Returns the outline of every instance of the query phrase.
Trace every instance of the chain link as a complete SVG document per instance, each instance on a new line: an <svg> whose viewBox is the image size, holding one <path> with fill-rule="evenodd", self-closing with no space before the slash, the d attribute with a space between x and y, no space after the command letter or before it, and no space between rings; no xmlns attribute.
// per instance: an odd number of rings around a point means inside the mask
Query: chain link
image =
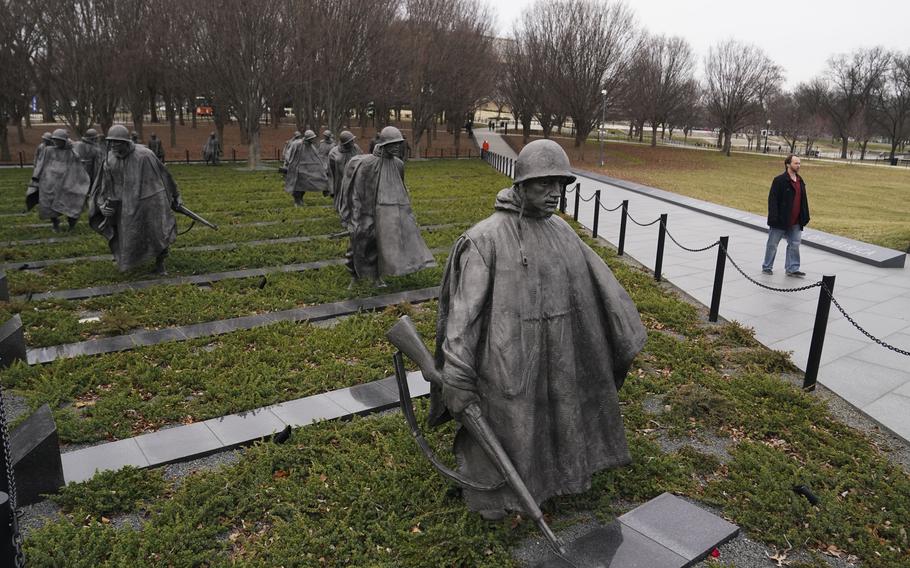
<svg viewBox="0 0 910 568"><path fill-rule="evenodd" d="M17 507L17 494L14 473L11 458L10 440L6 417L5 400L2 385L0 385L0 441L3 445L5 457L5 463L0 464L0 467L4 467L7 475L9 490L9 499L12 516L10 520L13 536L13 543L16 554L14 561L14 568L24 567L24 557L22 551L21 535L18 528ZM6 519L0 519L0 522L6 522Z"/></svg>
<svg viewBox="0 0 910 568"><path fill-rule="evenodd" d="M580 201L589 202L595 198L595 194L593 194L587 198L582 197L580 193L579 194L579 199Z"/></svg>
<svg viewBox="0 0 910 568"><path fill-rule="evenodd" d="M695 253L702 252L709 250L715 247L720 245L720 239L704 247L695 249L687 247L683 245L676 239L673 236L667 228L666 224L662 224L664 228L666 235L679 247L684 250Z"/></svg>
<svg viewBox="0 0 910 568"><path fill-rule="evenodd" d="M621 203L615 207L611 208L608 208L601 203L600 202L600 206L604 211L608 212L612 212L617 210L621 208L623 204Z"/></svg>
<svg viewBox="0 0 910 568"><path fill-rule="evenodd" d="M910 352L896 347L874 336L856 322L844 309L835 298L833 294L827 286L823 286L823 288L835 306L849 323L869 339L885 348L902 355L910 357Z"/></svg>
<svg viewBox="0 0 910 568"><path fill-rule="evenodd" d="M633 222L635 224L642 227L646 227L657 223L661 220L660 217L659 217L653 221L648 223L641 223L637 221L627 212L626 214L627 218Z"/></svg>
<svg viewBox="0 0 910 568"><path fill-rule="evenodd" d="M745 273L739 265L737 264L723 245L720 246L726 257L741 275L754 284L765 289L778 292L798 292L808 290L823 285L821 280L806 286L794 288L777 288L766 285L754 279Z"/></svg>

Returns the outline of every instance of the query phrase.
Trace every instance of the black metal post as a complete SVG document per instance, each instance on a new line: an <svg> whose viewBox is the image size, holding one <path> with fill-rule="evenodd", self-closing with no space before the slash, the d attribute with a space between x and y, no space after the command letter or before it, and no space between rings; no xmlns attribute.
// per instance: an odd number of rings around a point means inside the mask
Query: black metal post
<svg viewBox="0 0 910 568"><path fill-rule="evenodd" d="M236 148L234 147L232 147L232 161L235 162L237 161L236 156Z"/></svg>
<svg viewBox="0 0 910 568"><path fill-rule="evenodd" d="M712 294L712 297L709 314L709 322L717 322L719 313L719 305L721 297L722 289L726 260L726 253L729 240L729 236L723 236L719 238L720 243L718 250L715 272L715 276Z"/></svg>
<svg viewBox="0 0 910 568"><path fill-rule="evenodd" d="M190 162L189 151L187 147L185 150L186 162L188 165Z"/></svg>
<svg viewBox="0 0 910 568"><path fill-rule="evenodd" d="M580 199L580 183L576 183L573 219L577 222L579 217Z"/></svg>
<svg viewBox="0 0 910 568"><path fill-rule="evenodd" d="M803 389L807 391L814 391L816 383L825 336L831 302L831 295L834 289L835 275L825 275L822 279L822 285L820 289L818 303L808 359L804 378Z"/></svg>
<svg viewBox="0 0 910 568"><path fill-rule="evenodd" d="M9 495L5 492L0 492L0 565L11 567L16 566L16 549L14 541L13 514Z"/></svg>
<svg viewBox="0 0 910 568"><path fill-rule="evenodd" d="M455 157L456 159L459 158L459 149L457 146L455 149Z"/></svg>
<svg viewBox="0 0 910 568"><path fill-rule="evenodd" d="M626 232L629 200L622 200L620 231L618 245L618 255L621 256L624 254L624 248Z"/></svg>
<svg viewBox="0 0 910 568"><path fill-rule="evenodd" d="M24 166L24 159L23 152L21 151L19 151L19 162L20 168L23 168Z"/></svg>
<svg viewBox="0 0 910 568"><path fill-rule="evenodd" d="M561 213L565 214L566 210L567 201L566 196L566 185L563 185L561 191L560 203L559 208Z"/></svg>
<svg viewBox="0 0 910 568"><path fill-rule="evenodd" d="M598 230L600 207L600 202L601 190L596 190L594 200L594 216L592 230L593 237L596 238L598 237Z"/></svg>
<svg viewBox="0 0 910 568"><path fill-rule="evenodd" d="M666 225L668 214L661 214L660 218L657 251L654 273L655 280L659 282L661 279L662 266L666 232Z"/></svg>

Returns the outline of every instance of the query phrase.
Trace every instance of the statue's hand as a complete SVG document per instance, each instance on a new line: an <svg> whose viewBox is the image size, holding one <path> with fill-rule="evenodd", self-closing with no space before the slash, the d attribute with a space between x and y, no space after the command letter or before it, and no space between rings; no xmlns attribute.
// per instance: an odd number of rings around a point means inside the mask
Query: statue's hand
<svg viewBox="0 0 910 568"><path fill-rule="evenodd" d="M106 203L100 207L100 211L103 216L105 217L109 217L113 216L116 212L114 208L111 207Z"/></svg>
<svg viewBox="0 0 910 568"><path fill-rule="evenodd" d="M479 403L479 398L475 392L458 388L445 384L442 391L444 404L456 418L461 415L467 407L472 404Z"/></svg>

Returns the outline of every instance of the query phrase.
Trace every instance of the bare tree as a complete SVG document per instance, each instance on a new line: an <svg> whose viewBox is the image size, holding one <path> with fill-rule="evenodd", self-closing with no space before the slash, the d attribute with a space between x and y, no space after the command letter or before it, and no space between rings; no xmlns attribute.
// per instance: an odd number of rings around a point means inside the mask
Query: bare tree
<svg viewBox="0 0 910 568"><path fill-rule="evenodd" d="M887 68L889 56L882 48L877 47L872 49L860 49L849 55L840 54L829 59L825 79L826 83L825 96L822 101L825 110L830 119L835 133L841 140L841 158L846 158L849 141L855 130L862 127L864 123L862 116L871 99L873 92L881 82Z"/></svg>
<svg viewBox="0 0 910 568"><path fill-rule="evenodd" d="M219 0L198 10L192 43L200 58L201 68L218 99L217 111L222 113L218 120L227 120L227 106L238 119L242 135L249 142L248 163L250 168L258 167L261 158L260 119L266 111L272 83L283 79L287 66L287 53L285 48L290 40L290 27L284 0L262 0L253 4L242 0Z"/></svg>
<svg viewBox="0 0 910 568"><path fill-rule="evenodd" d="M638 76L635 83L636 90L632 96L641 101L642 115L650 124L652 132L651 146L655 147L657 143L657 130L660 125L667 125L673 115L679 110L680 106L689 102L686 96L692 88L695 60L690 45L680 37L650 36L642 42L635 57L635 72Z"/></svg>
<svg viewBox="0 0 910 568"><path fill-rule="evenodd" d="M531 74L531 62L530 57L522 43L516 40L510 40L504 47L500 66L498 88L503 98L511 108L514 117L522 126L523 143L527 144L529 140L532 121L534 117L535 105L532 87Z"/></svg>
<svg viewBox="0 0 910 568"><path fill-rule="evenodd" d="M712 114L720 128L723 140L722 151L729 156L731 151L732 135L750 122L754 115L762 110L762 102L767 95L776 89L782 78L781 68L770 60L759 47L730 39L711 47L705 61L705 101L708 112Z"/></svg>
<svg viewBox="0 0 910 568"><path fill-rule="evenodd" d="M548 91L555 95L559 103L556 115L564 114L572 117L575 127L575 146L583 153L586 138L600 121L601 114L611 107L621 103L620 95L636 36L633 14L625 4L614 2L599 2L592 0L568 0L561 2L538 0L522 16L518 37L525 41L532 59L543 67L542 72L528 78L542 87L538 92ZM546 97L541 96L540 109L547 105Z"/></svg>
<svg viewBox="0 0 910 568"><path fill-rule="evenodd" d="M29 5L12 0L0 0L0 70L0 119L0 159L7 161L11 159L8 139L8 126L12 121L17 125L19 143L25 142L22 124L24 118L28 116L28 105L29 97L38 78L34 71L33 60L39 45L40 37L35 19L31 15Z"/></svg>
<svg viewBox="0 0 910 568"><path fill-rule="evenodd" d="M872 101L874 119L885 132L890 140L891 146L889 154L889 158L892 164L896 164L895 155L901 142L910 136L910 52L905 54L893 53L890 58L890 65L879 87L875 89Z"/></svg>

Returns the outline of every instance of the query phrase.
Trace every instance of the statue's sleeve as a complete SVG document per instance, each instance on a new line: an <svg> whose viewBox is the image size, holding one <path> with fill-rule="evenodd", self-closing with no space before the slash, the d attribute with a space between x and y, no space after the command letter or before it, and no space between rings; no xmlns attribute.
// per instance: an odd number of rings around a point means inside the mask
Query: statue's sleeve
<svg viewBox="0 0 910 568"><path fill-rule="evenodd" d="M477 363L480 358L481 340L488 325L488 299L492 284L492 270L488 261L470 238L463 236L456 244L449 259L443 279L440 302L440 318L437 331L438 356L442 359L442 375L445 383L464 390L477 390Z"/></svg>
<svg viewBox="0 0 910 568"><path fill-rule="evenodd" d="M351 202L351 214L350 219L353 226L353 234L360 236L365 235L370 233L373 227L373 211L369 208L368 197L366 194L367 186L360 171L360 163L352 160L349 164L345 176L345 184L347 184Z"/></svg>

